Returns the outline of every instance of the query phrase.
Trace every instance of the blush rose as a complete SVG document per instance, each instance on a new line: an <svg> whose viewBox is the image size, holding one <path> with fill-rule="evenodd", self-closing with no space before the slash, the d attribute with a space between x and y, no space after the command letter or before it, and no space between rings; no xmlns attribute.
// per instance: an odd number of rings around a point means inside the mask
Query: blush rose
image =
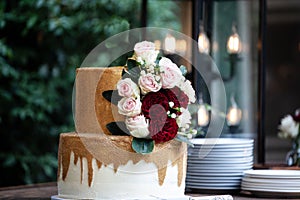
<svg viewBox="0 0 300 200"><path fill-rule="evenodd" d="M118 93L120 96L127 97L135 97L139 96L139 88L130 78L126 78L119 81L118 80L117 87Z"/></svg>
<svg viewBox="0 0 300 200"><path fill-rule="evenodd" d="M156 92L160 90L161 88L161 83L157 82L154 75L150 73L143 75L141 75L138 81L139 85L141 89L142 94L146 94L150 92Z"/></svg>
<svg viewBox="0 0 300 200"><path fill-rule="evenodd" d="M183 79L184 79L180 70L177 65L170 60L170 59L163 57L159 62L160 70L161 74L159 75L161 76L162 88L172 88L176 85Z"/></svg>
<svg viewBox="0 0 300 200"><path fill-rule="evenodd" d="M123 97L118 103L118 109L119 113L123 115L132 117L137 115L140 114L141 110L141 102L139 98L136 99L132 97Z"/></svg>

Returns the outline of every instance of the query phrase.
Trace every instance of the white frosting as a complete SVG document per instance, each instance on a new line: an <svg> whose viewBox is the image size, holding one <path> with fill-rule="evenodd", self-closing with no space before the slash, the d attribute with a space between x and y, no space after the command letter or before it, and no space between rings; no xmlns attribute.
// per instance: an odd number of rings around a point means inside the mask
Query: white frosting
<svg viewBox="0 0 300 200"><path fill-rule="evenodd" d="M82 183L81 180L81 174L80 159L74 165L74 153L72 152L71 154L69 170L65 180L62 180L62 170L59 172L60 174L58 181L58 193L60 198L83 199L145 199L153 197L166 198L179 197L184 196L185 182L185 172L180 186L178 186L178 165L172 165L170 160L168 165L165 178L163 184L159 186L158 173L158 169L154 163L147 163L143 160L135 164L130 161L125 165L119 166L119 167L116 173L112 165L102 166L99 170L95 159L92 160L93 174L93 179L90 187L88 183L88 169L87 160L83 157L83 164Z"/></svg>

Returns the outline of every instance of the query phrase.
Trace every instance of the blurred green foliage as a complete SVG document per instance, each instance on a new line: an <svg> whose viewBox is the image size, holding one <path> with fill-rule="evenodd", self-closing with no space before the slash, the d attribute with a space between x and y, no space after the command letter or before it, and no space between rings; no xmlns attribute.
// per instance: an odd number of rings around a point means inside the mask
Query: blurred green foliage
<svg viewBox="0 0 300 200"><path fill-rule="evenodd" d="M139 11L140 5L138 0L115 1L101 0L96 1L66 0L8 0L0 2L0 130L1 138L0 142L1 148L0 158L1 164L0 186L40 182L56 180L58 133L74 130L72 114L72 91L75 74L75 68L80 65L86 54L107 37L136 26L139 24Z"/></svg>
<svg viewBox="0 0 300 200"><path fill-rule="evenodd" d="M61 132L74 131L72 112L72 91L75 75L75 68L79 67L85 56L100 42L115 34L129 29L138 27L140 23L140 14L141 0L38 0L1 0L0 5L0 136L0 160L1 164L0 171L0 186L23 184L51 181L56 181L58 137ZM152 9L151 21L168 22L177 21L176 15L172 15L168 9ZM176 3L169 1L168 6L171 10L176 8Z"/></svg>

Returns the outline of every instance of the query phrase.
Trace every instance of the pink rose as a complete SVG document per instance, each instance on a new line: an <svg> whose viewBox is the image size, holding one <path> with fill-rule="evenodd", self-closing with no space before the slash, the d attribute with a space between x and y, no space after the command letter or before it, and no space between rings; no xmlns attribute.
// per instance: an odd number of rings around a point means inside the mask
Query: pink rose
<svg viewBox="0 0 300 200"><path fill-rule="evenodd" d="M161 75L162 88L166 89L167 88L172 88L176 85L184 78L180 70L175 63L173 63L170 59L163 57L160 61L159 63Z"/></svg>
<svg viewBox="0 0 300 200"><path fill-rule="evenodd" d="M123 115L132 117L137 115L140 114L141 110L141 106L142 104L139 98L136 99L132 97L123 97L118 103L118 112Z"/></svg>
<svg viewBox="0 0 300 200"><path fill-rule="evenodd" d="M157 82L154 75L150 73L140 76L139 80L138 80L140 88L141 88L142 94L147 94L149 92L156 92L160 90L161 88L161 83Z"/></svg>
<svg viewBox="0 0 300 200"><path fill-rule="evenodd" d="M125 79L118 81L117 86L118 93L120 96L127 97L135 97L139 96L139 87L129 78L125 78Z"/></svg>
<svg viewBox="0 0 300 200"><path fill-rule="evenodd" d="M129 117L125 119L125 123L127 128L132 136L139 138L146 138L149 136L149 132L148 128L149 124L149 120L148 120L142 115L138 115L134 117Z"/></svg>

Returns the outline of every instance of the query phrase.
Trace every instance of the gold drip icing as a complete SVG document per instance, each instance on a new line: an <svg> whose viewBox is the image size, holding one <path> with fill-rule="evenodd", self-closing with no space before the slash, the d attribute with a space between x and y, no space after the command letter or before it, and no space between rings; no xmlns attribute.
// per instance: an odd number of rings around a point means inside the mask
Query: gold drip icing
<svg viewBox="0 0 300 200"><path fill-rule="evenodd" d="M164 167L160 169L158 169L158 174L159 184L160 186L163 185L166 174L167 168L167 166Z"/></svg>
<svg viewBox="0 0 300 200"><path fill-rule="evenodd" d="M186 159L186 155L184 155L180 157L179 158L175 163L174 161L172 165L174 166L177 165L178 169L178 177L177 175L178 180L177 182L178 184L178 188L181 184L183 179L184 174L183 172L185 171L184 166L185 165L187 164L184 162Z"/></svg>
<svg viewBox="0 0 300 200"><path fill-rule="evenodd" d="M131 160L135 164L143 160L147 163L153 162L157 166L159 185L163 185L167 170L168 162L171 161L173 166L178 165L178 187L182 184L185 172L186 156L186 144L176 141L172 141L163 145L156 145L154 151L150 154L144 155L133 153L131 146L132 137L128 136L103 136L103 134L91 134L65 133L60 135L59 153L58 157L59 161L58 170L58 178L66 179L68 173L72 151L74 154L74 161L80 159L80 163L84 157L87 159L88 169L88 185L91 186L93 178L92 158L96 159L97 163L98 169L103 165L106 166L112 164L116 173L120 165L125 165ZM83 173L83 165L81 164L81 178ZM62 176L60 177L61 172L62 170Z"/></svg>

